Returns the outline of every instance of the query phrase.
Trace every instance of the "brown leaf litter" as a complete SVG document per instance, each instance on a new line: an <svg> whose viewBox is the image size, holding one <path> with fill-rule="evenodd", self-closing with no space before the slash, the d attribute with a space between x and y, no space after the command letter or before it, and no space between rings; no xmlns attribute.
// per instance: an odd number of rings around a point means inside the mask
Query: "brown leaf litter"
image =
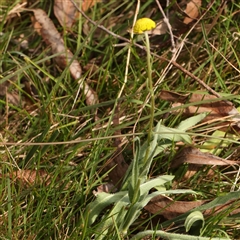
<svg viewBox="0 0 240 240"><path fill-rule="evenodd" d="M77 20L79 16L79 12L76 8L74 4L70 0L66 1L60 0L54 0L54 13L55 15L62 27L65 27L70 30L70 29ZM82 6L81 7L84 12L95 5L100 0L75 0L75 2L78 6Z"/></svg>
<svg viewBox="0 0 240 240"><path fill-rule="evenodd" d="M110 170L109 174L109 178L111 182L116 188L120 188L123 179L125 175L128 168L128 164L125 161L122 152L121 142L121 138L119 137L117 137L113 139L113 144L116 149L116 150L113 156L112 157L106 164L105 170L108 171ZM113 118L113 125L116 127L120 126L119 125L120 112L119 111L119 106L117 106L115 112L115 114ZM114 135L116 135L120 136L121 135L121 131L120 129L116 131L115 131Z"/></svg>
<svg viewBox="0 0 240 240"><path fill-rule="evenodd" d="M18 182L26 186L31 186L35 184L43 184L47 186L51 183L51 179L52 177L44 170L16 170L18 171L14 171L8 175L14 182ZM2 174L0 177L2 178L3 177ZM4 176L5 177L7 177L7 175Z"/></svg>
<svg viewBox="0 0 240 240"><path fill-rule="evenodd" d="M172 199L168 197L161 195L154 197L144 208L151 213L154 214L162 215L163 216L167 219L171 219L180 215L186 212L207 202L206 200L190 201L175 201Z"/></svg>
<svg viewBox="0 0 240 240"><path fill-rule="evenodd" d="M171 168L176 168L185 163L195 164L200 165L216 165L220 166L233 165L239 165L240 163L240 161L227 160L216 156L212 154L208 153L204 153L197 149L198 148L190 147L185 147L178 152L173 159L171 164Z"/></svg>
<svg viewBox="0 0 240 240"><path fill-rule="evenodd" d="M220 125L222 124L219 120L224 119L224 122L228 122L231 125L239 125L240 118L239 117L239 113L232 103L230 101L222 100L217 97L213 95L201 93L197 93L187 94L183 95L178 93L164 90L162 90L159 95L162 100L166 100L172 102L173 102L172 107L173 108L179 107L179 109L172 112L176 113L180 111L187 116L192 116L197 113L201 113L205 112L209 113L206 118L203 119L203 123L211 120L218 120ZM180 109L180 107L188 102L194 104Z"/></svg>
<svg viewBox="0 0 240 240"><path fill-rule="evenodd" d="M62 38L52 21L44 11L40 9L34 9L30 10L33 11L35 18L38 23L37 27L37 31L42 37L46 43L46 44L50 46L53 54L58 54L55 58L56 62L60 68L64 69L68 67L71 74L74 79L77 80L80 85L81 90L83 90L86 100L87 105L93 105L98 103L98 99L97 95L89 85L81 79L82 70L80 64L75 58L71 51L66 47Z"/></svg>
<svg viewBox="0 0 240 240"><path fill-rule="evenodd" d="M184 11L184 13L188 16L184 18L183 23L188 24L195 20L196 20L199 15L199 11L202 4L202 1L200 0L192 0L187 3L186 8Z"/></svg>

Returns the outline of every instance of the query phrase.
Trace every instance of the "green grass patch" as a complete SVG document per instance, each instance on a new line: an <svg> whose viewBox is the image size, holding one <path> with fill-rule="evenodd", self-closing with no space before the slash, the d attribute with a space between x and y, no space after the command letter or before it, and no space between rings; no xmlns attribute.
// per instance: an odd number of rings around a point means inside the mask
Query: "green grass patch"
<svg viewBox="0 0 240 240"><path fill-rule="evenodd" d="M169 59L173 56L168 33L150 38L151 55L148 59L145 51L129 43L119 46L123 41L91 24L82 15L69 31L60 26L53 12L53 1L39 1L27 7L42 8L48 14L63 37L64 41L82 67L82 79L93 88L99 99L99 103L92 105L86 105L86 97L76 81L71 77L68 67L62 71L55 60L56 56L34 30L31 20L32 12L22 11L10 18L9 13L20 1L12 1L0 2L0 164L0 239L145 239L149 236L154 239L239 239L239 165L221 166L199 166L194 175L186 176L191 166L186 163L173 170L171 164L177 152L185 146L194 146L212 153L225 159L239 160L239 130L227 126L229 134L215 136L214 133L222 119L201 124L205 114L186 116L183 112L189 106L201 106L206 100L192 103L187 98L183 105L173 106L172 103L161 99L160 91L165 90L186 94L207 91L180 69L157 57L156 55ZM209 9L206 0L200 10L203 16L192 30L174 32L177 45L188 34L176 60L182 67L203 81L227 100L239 107L240 50L239 3L228 2L219 16L222 5L220 1L215 1ZM132 26L136 5L133 1L112 1L98 3L86 12L90 18L120 36L130 39L128 31ZM123 156L129 167L123 179L123 183L116 193L100 193L97 197L92 193L100 186L110 181L106 167L117 151L114 142L115 134L120 131ZM153 214L143 208L158 194L170 197L173 202L207 200L206 204L168 219L161 214ZM149 16L158 22L162 15L154 1L141 1L138 18ZM211 147L213 137L218 141L214 148L208 151L205 142L209 142ZM118 113L120 124L111 124ZM130 63L126 66L128 49L130 49ZM136 43L146 46L146 38ZM170 5L169 12L171 17L174 13ZM98 119L94 116L97 108ZM126 67L129 73L125 77ZM122 89L121 97L117 98ZM133 41L138 40L135 35Z"/></svg>

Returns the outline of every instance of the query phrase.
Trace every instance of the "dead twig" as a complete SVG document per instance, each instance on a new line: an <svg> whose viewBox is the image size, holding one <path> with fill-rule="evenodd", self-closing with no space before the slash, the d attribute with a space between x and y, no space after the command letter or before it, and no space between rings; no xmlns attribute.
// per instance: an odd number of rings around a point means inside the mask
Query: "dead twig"
<svg viewBox="0 0 240 240"><path fill-rule="evenodd" d="M158 6L158 7L160 10L163 16L163 20L166 24L169 30L169 32L170 36L173 49L173 52L177 51L176 50L176 45L174 40L174 36L173 34L171 25L170 25L168 17L166 16L163 10L161 5L158 0L155 0Z"/></svg>

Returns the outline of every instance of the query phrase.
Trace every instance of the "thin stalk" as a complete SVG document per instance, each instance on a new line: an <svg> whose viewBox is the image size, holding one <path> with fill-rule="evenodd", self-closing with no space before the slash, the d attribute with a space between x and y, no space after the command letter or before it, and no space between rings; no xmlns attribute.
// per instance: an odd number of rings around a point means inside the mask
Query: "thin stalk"
<svg viewBox="0 0 240 240"><path fill-rule="evenodd" d="M155 106L154 93L152 81L152 65L151 58L150 45L148 33L145 31L144 33L146 41L147 62L147 74L148 72L147 84L148 90L150 94L150 119L148 135L148 142L149 146L146 153L144 161L145 165L146 164L149 156L150 147L151 147L150 143L152 139L153 135L153 131L154 113Z"/></svg>

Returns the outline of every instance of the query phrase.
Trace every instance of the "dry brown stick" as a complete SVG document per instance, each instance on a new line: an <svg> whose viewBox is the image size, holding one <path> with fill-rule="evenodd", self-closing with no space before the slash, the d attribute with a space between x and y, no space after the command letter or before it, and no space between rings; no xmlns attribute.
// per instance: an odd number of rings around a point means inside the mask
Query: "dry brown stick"
<svg viewBox="0 0 240 240"><path fill-rule="evenodd" d="M181 66L181 65L174 61L175 62L171 62L174 66L181 70L181 71L187 75L191 78L195 80L203 87L207 90L214 95L219 98L221 98L221 95L215 91L199 78L197 77L193 74ZM168 59L163 58L160 56L156 55L156 57L158 57L162 60L164 60L170 62Z"/></svg>
<svg viewBox="0 0 240 240"><path fill-rule="evenodd" d="M172 30L172 26L170 25L168 17L166 16L163 10L161 5L158 0L155 0L157 4L159 9L163 16L163 20L166 24L168 28L169 32L172 45L173 50L176 51L176 45L174 40L174 36Z"/></svg>

